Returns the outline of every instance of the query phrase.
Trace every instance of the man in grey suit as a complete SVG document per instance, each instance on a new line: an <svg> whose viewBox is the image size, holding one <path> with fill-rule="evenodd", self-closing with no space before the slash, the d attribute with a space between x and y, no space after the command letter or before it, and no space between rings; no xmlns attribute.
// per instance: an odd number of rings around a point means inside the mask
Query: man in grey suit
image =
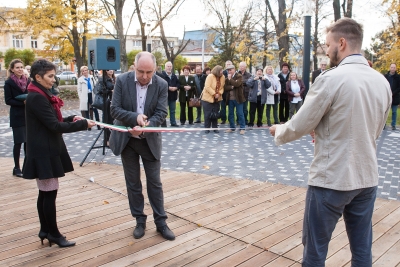
<svg viewBox="0 0 400 267"><path fill-rule="evenodd" d="M113 131L110 137L110 147L115 155L121 155L124 170L130 208L132 216L136 218L137 224L133 233L134 239L144 237L147 217L144 213L144 198L142 192L142 186L140 178L140 168L139 159L142 159L146 176L147 191L157 229L165 239L174 240L175 236L166 223L167 216L164 207L164 201L162 185L160 177L162 141L161 133L145 133L141 131L141 127L160 127L167 115L167 103L168 85L163 79L155 75L156 65L156 58L148 52L139 52L135 59L135 71L121 74L116 81L111 106L111 114L115 125L125 126L133 128L127 132Z"/></svg>

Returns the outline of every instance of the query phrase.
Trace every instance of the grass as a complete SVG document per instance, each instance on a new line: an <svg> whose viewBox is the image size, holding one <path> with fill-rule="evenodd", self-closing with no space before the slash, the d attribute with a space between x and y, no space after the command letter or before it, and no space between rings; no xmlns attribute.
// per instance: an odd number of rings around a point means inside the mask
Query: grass
<svg viewBox="0 0 400 267"><path fill-rule="evenodd" d="M176 111L175 116L178 123L179 123L180 115L180 105L178 101L176 104ZM390 126L391 124L392 117L392 113L391 110L390 110L388 118L386 124ZM398 108L397 114L396 125L400 125L400 111ZM263 121L262 119L263 124L265 124L267 123L266 114L266 110L264 107L263 117ZM198 109L194 108L193 113L194 120L196 119L197 115L197 110ZM273 113L271 108L271 121L273 124ZM201 121L204 122L204 120L203 109L202 112ZM169 114L169 108L168 111L168 119L170 115ZM188 114L187 109L186 107L186 115ZM228 115L228 106L227 108L227 117Z"/></svg>

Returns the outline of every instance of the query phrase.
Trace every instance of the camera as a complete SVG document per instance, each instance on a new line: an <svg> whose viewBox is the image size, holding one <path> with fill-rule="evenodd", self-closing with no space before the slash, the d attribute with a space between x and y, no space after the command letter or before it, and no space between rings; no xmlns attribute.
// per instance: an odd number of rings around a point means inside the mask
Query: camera
<svg viewBox="0 0 400 267"><path fill-rule="evenodd" d="M262 80L263 78L263 76L259 76L259 79Z"/></svg>

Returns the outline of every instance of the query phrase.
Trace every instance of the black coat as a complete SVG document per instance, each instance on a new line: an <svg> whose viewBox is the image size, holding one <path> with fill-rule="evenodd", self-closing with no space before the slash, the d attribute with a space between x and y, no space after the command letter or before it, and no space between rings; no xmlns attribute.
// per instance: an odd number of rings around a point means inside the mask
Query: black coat
<svg viewBox="0 0 400 267"><path fill-rule="evenodd" d="M22 91L14 81L10 78L8 78L5 82L4 87L4 91L5 103L10 106L10 127L18 127L25 126L25 105L23 101L15 99L15 97L22 94L26 94L27 92Z"/></svg>
<svg viewBox="0 0 400 267"><path fill-rule="evenodd" d="M178 89L178 90L174 91L172 91L168 90L168 101L176 101L178 97L178 93L179 88L180 84L177 76L173 73L171 73L171 80L168 75L165 71L162 71L160 74L156 73L159 77L163 78L168 84L169 87L177 87Z"/></svg>
<svg viewBox="0 0 400 267"><path fill-rule="evenodd" d="M279 73L278 76L279 80L280 79L281 88L281 92L280 97L281 99L286 100L288 99L288 95L286 93L286 84L290 77L290 73L289 71L285 79L283 75L281 74L283 73Z"/></svg>
<svg viewBox="0 0 400 267"><path fill-rule="evenodd" d="M400 103L400 75L396 73L393 75L392 79L393 79L391 83L390 78L389 71L385 76L385 77L389 82L391 88L392 94L392 105L399 105Z"/></svg>
<svg viewBox="0 0 400 267"><path fill-rule="evenodd" d="M26 115L27 145L26 154L23 167L23 177L27 179L33 179L37 178L42 179L61 177L67 172L73 171L73 166L64 142L62 137L62 133L74 132L87 129L88 125L86 120L82 120L72 123L74 116L66 117L62 123L58 121L56 113L49 100L41 94L34 92L29 92L26 102Z"/></svg>

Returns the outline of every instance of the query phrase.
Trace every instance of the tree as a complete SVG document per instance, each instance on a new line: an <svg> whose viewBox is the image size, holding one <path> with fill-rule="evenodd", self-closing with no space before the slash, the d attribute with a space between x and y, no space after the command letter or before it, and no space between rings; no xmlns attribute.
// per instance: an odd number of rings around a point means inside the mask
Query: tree
<svg viewBox="0 0 400 267"><path fill-rule="evenodd" d="M294 0L292 0L291 8L287 9L286 4L286 0L278 0L278 18L274 13L271 6L270 0L265 0L266 2L267 8L269 11L274 24L276 35L278 40L279 54L279 65L282 65L283 62L287 61L289 52L289 38L288 31L289 27L288 22L292 14L294 4ZM289 13L287 16L287 11Z"/></svg>
<svg viewBox="0 0 400 267"><path fill-rule="evenodd" d="M130 51L127 55L127 63L131 65L134 64L135 58L138 53L142 51L140 50L134 50Z"/></svg>
<svg viewBox="0 0 400 267"><path fill-rule="evenodd" d="M341 12L340 8L342 7L344 17L352 18L352 14L353 0L347 0L347 6L346 4L346 0L343 0L343 2L341 6L340 4L340 0L333 0L334 18L335 21L339 20L341 17Z"/></svg>
<svg viewBox="0 0 400 267"><path fill-rule="evenodd" d="M237 48L241 41L246 42L246 37L248 37L257 22L253 20L252 14L258 7L254 5L253 1L248 2L247 7L243 9L241 9L239 14L234 14L235 9L233 1L225 0L204 0L206 6L212 14L217 17L218 25L215 27L210 27L210 29L216 32L216 38L214 38L214 46L220 50L219 54L215 59L217 63L223 65L225 61L230 60L238 62L239 60ZM236 20L233 18L239 18Z"/></svg>
<svg viewBox="0 0 400 267"><path fill-rule="evenodd" d="M65 45L64 40L69 42L73 49L73 53L78 70L82 66L87 64L87 40L89 36L88 32L89 21L94 18L101 15L97 8L97 2L93 0L62 0L61 2L58 0L28 0L26 11L21 16L22 21L29 27L33 35L37 36L40 35L44 36L46 40L53 40L58 39L60 45ZM51 46L50 41L48 44Z"/></svg>
<svg viewBox="0 0 400 267"><path fill-rule="evenodd" d="M312 42L313 50L313 66L314 70L318 69L318 64L317 53L318 47L322 47L320 42L319 37L320 32L319 31L321 22L331 14L329 13L323 12L323 7L331 0L314 0L315 2L315 6L314 27L313 38Z"/></svg>
<svg viewBox="0 0 400 267"><path fill-rule="evenodd" d="M163 8L163 1L161 0L157 0L156 3L153 3L152 8L154 14L156 15L160 30L160 36L164 49L168 61L169 61L174 65L175 58L184 50L190 41L190 38L189 40L185 40L185 33L184 35L182 39L182 40L177 48L176 49L175 44L171 44L168 40L165 34L164 28L164 24L162 19L164 16L162 11L166 8ZM180 1L181 0L177 0L172 3L175 7ZM181 4L186 0L182 0Z"/></svg>
<svg viewBox="0 0 400 267"><path fill-rule="evenodd" d="M162 66L166 61L162 53L158 51L153 52L151 53L155 56L156 60L156 65L158 66Z"/></svg>
<svg viewBox="0 0 400 267"><path fill-rule="evenodd" d="M6 51L4 56L5 64L5 65L7 69L10 63L13 59L21 59L24 65L30 65L34 62L35 58L35 54L33 50L29 49L19 50L12 48Z"/></svg>
<svg viewBox="0 0 400 267"><path fill-rule="evenodd" d="M181 71L184 66L188 64L188 63L187 59L183 57L180 55L179 55L175 58L174 65L174 69L180 71Z"/></svg>
<svg viewBox="0 0 400 267"><path fill-rule="evenodd" d="M107 0L100 0L103 4L108 17L111 21L116 31L116 35L109 32L114 38L120 40L120 57L121 71L124 72L128 70L128 60L126 52L126 36L131 24L134 15L136 11L136 8L133 12L129 17L129 23L124 34L123 17L123 10L126 0L112 0L112 2ZM103 24L99 21L98 23Z"/></svg>

